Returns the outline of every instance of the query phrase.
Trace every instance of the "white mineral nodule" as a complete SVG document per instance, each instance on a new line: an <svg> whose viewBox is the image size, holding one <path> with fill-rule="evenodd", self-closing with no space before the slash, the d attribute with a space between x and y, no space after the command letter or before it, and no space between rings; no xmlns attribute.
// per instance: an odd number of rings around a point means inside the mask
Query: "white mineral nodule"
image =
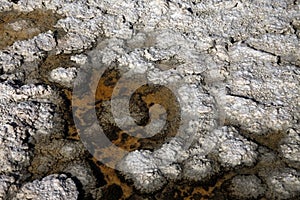
<svg viewBox="0 0 300 200"><path fill-rule="evenodd" d="M52 80L52 81L60 84L67 87L72 87L72 85L76 77L77 73L77 69L73 67L71 68L64 68L60 67L55 69L50 72L50 80Z"/></svg>

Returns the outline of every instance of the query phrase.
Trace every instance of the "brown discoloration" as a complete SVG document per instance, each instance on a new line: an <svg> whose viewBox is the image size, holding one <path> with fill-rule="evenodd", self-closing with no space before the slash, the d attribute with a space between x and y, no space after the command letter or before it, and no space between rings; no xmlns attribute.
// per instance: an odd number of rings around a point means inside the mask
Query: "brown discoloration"
<svg viewBox="0 0 300 200"><path fill-rule="evenodd" d="M123 194L121 198L118 198L124 200L128 198L132 195L133 191L133 186L128 184L129 183L124 182L124 180L121 180L118 175L116 170L109 168L102 164L99 164L95 158L92 158L93 162L98 166L100 171L104 174L104 178L107 184L103 187L104 192L110 186L115 184L120 186L122 190L122 194Z"/></svg>
<svg viewBox="0 0 300 200"><path fill-rule="evenodd" d="M49 10L36 10L26 13L13 10L11 11L1 12L0 15L0 49L2 49L13 44L15 41L22 40L26 40L30 39L39 34L45 32L49 30L56 31L58 36L64 34L63 30L59 30L53 26L63 17ZM17 27L19 28L14 28L14 23L19 23Z"/></svg>
<svg viewBox="0 0 300 200"><path fill-rule="evenodd" d="M176 184L169 184L160 192L156 194L156 199L164 199L185 200L206 200L213 199L216 190L219 190L224 182L230 179L234 176L235 176L235 173L229 173L225 175L218 178L214 182L210 183L205 182L205 183L198 184L200 183L192 183L180 182Z"/></svg>
<svg viewBox="0 0 300 200"><path fill-rule="evenodd" d="M253 139L258 143L268 147L273 150L277 150L279 146L280 141L282 141L282 139L286 137L286 132L282 131L277 131L275 132L271 132L265 135L261 136L256 136L258 135L253 136Z"/></svg>
<svg viewBox="0 0 300 200"><path fill-rule="evenodd" d="M164 142L165 138L169 138L176 135L180 120L180 112L178 103L175 97L170 90L163 86L149 85L144 85L137 89L130 99L130 111L133 113L144 111L142 114L147 115L151 105L156 104L162 105L167 110L167 122L161 133L158 133L154 136L147 138L139 138L140 133L137 133L137 137L132 136L118 128L113 118L111 111L110 102L113 92L115 86L122 75L120 71L116 69L111 69L105 71L105 72L98 82L98 84L95 96L96 106L99 121L101 126L109 139L120 148L130 151L143 148L152 149L156 148ZM128 96L131 94L126 94L126 89L122 90L122 95ZM159 117L159 113L154 113L154 117ZM137 132L133 126L131 132ZM143 124L144 125L148 124L148 120L146 120Z"/></svg>
<svg viewBox="0 0 300 200"><path fill-rule="evenodd" d="M114 88L115 85L121 76L120 72L117 70L107 70L109 71L105 71L101 78L99 77L100 79L98 83L96 92L95 96L95 100L98 102L109 100L111 99ZM97 83L94 79L93 82ZM97 107L100 104L96 104Z"/></svg>

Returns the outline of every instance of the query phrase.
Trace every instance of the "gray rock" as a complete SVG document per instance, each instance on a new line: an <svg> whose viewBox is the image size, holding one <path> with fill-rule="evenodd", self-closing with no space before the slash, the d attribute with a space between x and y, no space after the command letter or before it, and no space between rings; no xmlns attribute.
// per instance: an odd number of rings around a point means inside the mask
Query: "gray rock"
<svg viewBox="0 0 300 200"><path fill-rule="evenodd" d="M98 196L97 198L99 198L100 193L101 195L101 188L96 188L96 177L94 176L92 171L88 163L87 162L83 162L80 160L72 162L68 162L69 164L64 168L66 169L62 170L65 174L66 173L70 174L79 181L82 186L82 188L85 192L86 197L89 193L90 194Z"/></svg>
<svg viewBox="0 0 300 200"><path fill-rule="evenodd" d="M161 172L158 168L155 162L155 159L152 157L151 152L147 151L135 151L130 154L124 158L120 164L119 168L123 171L126 172L126 176L134 181L136 188L144 192L151 192L155 191L159 189L165 184L166 184L166 180L163 176Z"/></svg>
<svg viewBox="0 0 300 200"><path fill-rule="evenodd" d="M221 164L221 166L230 167L235 167L241 165L249 166L253 166L256 160L257 156L257 144L254 143L239 135L237 131L234 128L230 127L223 127L221 135L219 137L219 148L218 146L219 157L218 159Z"/></svg>
<svg viewBox="0 0 300 200"><path fill-rule="evenodd" d="M66 34L57 38L53 32L46 32L26 41L16 41L12 46L0 51L0 139L1 173L13 173L20 175L29 165L33 151L27 143L38 143L36 152L56 152L52 155L44 156L36 154L37 163L45 161L52 163L41 170L51 168L56 156L67 162L71 160L75 167L66 169L87 185L87 181L78 173L89 174L82 171L84 166L77 163L77 156L71 155L83 149L68 142L60 140L49 141L50 137L61 138L61 128L56 134L51 131L61 123L57 118L58 111L54 105L53 91L43 86L31 85L21 86L3 81L10 80L29 82L35 82L39 80L28 80L28 74L40 72L39 66L48 53L61 54L80 53L89 49L95 49L89 55L107 66L116 61L123 70L131 70L135 73L147 73L147 79L158 84L171 84L181 100L182 119L190 122L179 135L152 152L144 151L137 151L130 153L121 162L125 175L134 181L135 186L142 191L151 192L159 190L168 181L184 179L201 181L219 173L219 169L232 170L238 167L253 167L258 157L263 163L271 162L266 171L275 163L282 166L281 157L290 167L299 168L299 113L300 91L299 50L300 12L299 1L287 0L270 1L248 0L204 1L160 0L156 1L144 0L133 1L127 0L100 1L96 0L61 1L57 0L39 0L35 1L21 0L16 3L4 0L0 0L0 11L14 10L28 12L38 9L50 10L65 17L58 21L54 28L64 30ZM289 167L281 171L272 171L269 178L265 178L268 186L267 197L281 199L294 197L300 191L296 172ZM74 79L74 73L71 69L52 70L52 80L69 88ZM290 130L281 140L279 147L266 144L261 145L261 138L285 131ZM243 177L239 176L232 181L233 188L239 188L238 182L252 183L256 190L260 182L251 176ZM71 60L84 67L85 58L72 55ZM25 20L9 24L16 30L26 26ZM3 178L3 191L7 191L10 180ZM63 150L62 144L66 144L67 149ZM248 193L238 194L242 198ZM66 168L65 163L58 168ZM51 144L58 148L54 151Z"/></svg>
<svg viewBox="0 0 300 200"><path fill-rule="evenodd" d="M252 47L256 49L261 50L280 57L280 61L293 64L299 66L300 62L299 58L300 50L299 52L300 47L299 40L297 36L295 35L281 35L267 34L257 38L251 38L246 42ZM275 26L281 25L279 24L278 24L274 23ZM278 28L279 27L274 27L274 28ZM283 24L286 25L288 24Z"/></svg>
<svg viewBox="0 0 300 200"><path fill-rule="evenodd" d="M49 86L35 85L26 85L20 86L10 82L0 83L1 92L0 97L0 108L1 112L0 121L0 140L1 146L0 150L1 160L1 173L16 173L14 174L24 173L25 168L29 166L32 153L32 149L29 148L29 143L33 144L43 140L46 138L50 138L61 134L62 125L60 120L59 115L55 114L56 109L54 103L58 101L58 95Z"/></svg>
<svg viewBox="0 0 300 200"><path fill-rule="evenodd" d="M256 162L256 160L258 155L257 150L258 145L255 143L248 140L239 134L235 128L226 126L216 130L206 135L201 136L196 144L189 149L190 156L185 162L183 169L183 177L187 179L197 181L203 181L208 180L211 176L215 175L219 172L221 167L226 170L242 166L253 166Z"/></svg>
<svg viewBox="0 0 300 200"><path fill-rule="evenodd" d="M57 173L69 167L69 164L77 160L81 160L85 153L85 149L81 142L73 142L68 140L62 139L57 140L53 140L49 142L38 143L35 147L35 155L32 161L30 166L29 171L34 174L34 177L39 177L43 176L48 173Z"/></svg>
<svg viewBox="0 0 300 200"><path fill-rule="evenodd" d="M21 61L22 57L20 55L16 55L16 54L12 52L8 52L0 51L0 66L3 71L4 75L6 73L12 73L16 68L20 67L21 63Z"/></svg>
<svg viewBox="0 0 300 200"><path fill-rule="evenodd" d="M280 145L279 150L283 158L285 158L290 165L299 169L300 167L300 139L299 128L298 130L290 129L288 132L287 136L282 140Z"/></svg>
<svg viewBox="0 0 300 200"><path fill-rule="evenodd" d="M22 56L23 60L26 62L32 62L36 60L38 60L42 58L45 51L49 51L53 49L56 45L55 39L54 39L52 31L47 31L49 32L38 34L40 35L36 36L32 39L25 41L18 41L14 43L11 47L8 47L9 50L12 51L18 55Z"/></svg>
<svg viewBox="0 0 300 200"><path fill-rule="evenodd" d="M300 89L299 91L299 75L297 67L288 65L283 68L276 65L276 56L267 53L252 49L242 45L232 46L229 52L230 58L232 63L229 69L230 76L225 77L228 79L227 84L227 95L221 97L227 118L230 122L239 126L245 130L259 135L266 134L266 132L274 132L283 130L297 122L293 121L293 116L299 117L298 106Z"/></svg>
<svg viewBox="0 0 300 200"><path fill-rule="evenodd" d="M0 3L0 11L2 12L11 10L13 6L13 3L5 0L1 0Z"/></svg>
<svg viewBox="0 0 300 200"><path fill-rule="evenodd" d="M218 171L218 164L213 162L213 161L204 157L196 156L194 156L185 161L184 166L183 175L182 175L184 179L195 181L203 181L208 180L211 176L215 175Z"/></svg>
<svg viewBox="0 0 300 200"><path fill-rule="evenodd" d="M262 182L257 176L253 175L238 175L231 179L229 185L227 189L229 193L230 196L236 199L256 199L264 194L266 189Z"/></svg>
<svg viewBox="0 0 300 200"><path fill-rule="evenodd" d="M0 80L14 80L27 82L31 82L31 80L24 80L31 73L38 70L38 63L40 63L45 56L47 51L48 52L52 50L56 47L56 42L53 35L53 31L47 31L49 32L39 34L31 39L24 41L16 41L13 45L8 47L4 50L0 50Z"/></svg>
<svg viewBox="0 0 300 200"><path fill-rule="evenodd" d="M36 180L32 182L24 184L16 194L14 198L13 199L27 200L32 199L42 200L46 199L51 200L76 200L78 196L78 194L76 186L73 180L65 175L63 174L59 175L53 174L55 175L50 175L46 177L41 180Z"/></svg>
<svg viewBox="0 0 300 200"><path fill-rule="evenodd" d="M268 186L268 189L266 194L268 198L273 199L296 199L300 197L300 180L299 171L292 169L286 168L282 168L284 169L274 170L272 171L265 177L267 186Z"/></svg>
<svg viewBox="0 0 300 200"><path fill-rule="evenodd" d="M17 188L16 187L14 184L15 183L15 179L12 177L4 175L1 175L0 178L0 199L8 199L10 195L9 193L15 192Z"/></svg>
<svg viewBox="0 0 300 200"><path fill-rule="evenodd" d="M80 65L84 65L87 61L87 56L83 54L76 54L78 55L71 56L71 58L70 59Z"/></svg>

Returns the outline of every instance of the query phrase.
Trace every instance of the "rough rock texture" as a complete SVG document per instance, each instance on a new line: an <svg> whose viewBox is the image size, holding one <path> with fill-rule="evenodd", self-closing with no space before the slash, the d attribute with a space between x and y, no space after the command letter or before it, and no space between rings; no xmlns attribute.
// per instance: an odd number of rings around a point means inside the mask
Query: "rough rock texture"
<svg viewBox="0 0 300 200"><path fill-rule="evenodd" d="M263 197L269 199L296 199L300 197L299 165L300 77L300 2L296 0L261 1L257 0L196 1L176 0L112 0L62 0L22 0L16 1L0 0L0 28L4 39L18 38L12 43L0 41L0 199L11 199L16 193L16 199L74 199L78 198L117 199L112 194L126 193L133 198L148 199L150 191L151 199L173 199L180 194L187 195L191 199L227 197L239 199ZM133 74L144 73L149 82L172 87L179 99L182 123L187 126L179 130L180 134L149 150L142 149L131 152L119 163L120 175L106 174L102 167L96 177L83 144L73 135L70 105L73 84L79 69L86 69L88 63L98 62L98 66L109 66L117 63L118 68ZM13 13L31 13L38 10L50 12L49 18L55 17L53 28L42 29L36 20L28 16L10 21ZM135 194L122 183L131 181L139 192ZM65 172L77 181L76 185L65 175L46 175ZM218 194L218 187L227 194ZM125 180L118 180L117 176L125 176ZM159 191L168 191L161 196ZM212 189L205 190L208 184ZM195 188L188 188L191 183Z"/></svg>
<svg viewBox="0 0 300 200"><path fill-rule="evenodd" d="M55 166L56 164L56 169L54 170L58 171L63 169L57 169L58 166L57 165L61 165L68 166L72 161L80 159L84 155L85 149L83 148L81 143L77 142L71 142L67 140L63 139L58 139L60 140L54 140L51 142L47 144L43 143L44 144L37 144L35 147L35 156L32 160L30 171L35 175L42 175L53 172L53 166Z"/></svg>
<svg viewBox="0 0 300 200"><path fill-rule="evenodd" d="M0 178L0 198L3 199L8 199L13 193L16 189L16 188L15 184L14 186L15 180L13 177L4 175L1 175Z"/></svg>
<svg viewBox="0 0 300 200"><path fill-rule="evenodd" d="M282 156L282 157L286 159L287 163L294 167L298 169L300 169L300 140L299 129L296 130L292 129L290 130L289 130L288 134L282 141L280 145L279 150Z"/></svg>
<svg viewBox="0 0 300 200"><path fill-rule="evenodd" d="M159 170L154 158L151 156L151 152L147 151L143 152L134 152L127 156L125 160L119 165L123 166L120 168L124 171L126 170L130 172L130 178L134 180L135 186L139 189L148 192L154 191L162 187L166 182L165 178L164 178Z"/></svg>
<svg viewBox="0 0 300 200"><path fill-rule="evenodd" d="M249 176L243 175L239 175L230 180L230 183L228 187L229 194L231 198L240 199L257 199L264 194L265 190L265 186L264 186L259 178L254 175L247 175Z"/></svg>
<svg viewBox="0 0 300 200"><path fill-rule="evenodd" d="M36 180L30 183L26 183L26 184L22 186L13 199L23 199L33 199L42 200L46 199L53 200L76 200L78 196L78 194L76 186L73 180L65 175L61 174L62 175L54 175L56 174L45 177L41 180Z"/></svg>
<svg viewBox="0 0 300 200"><path fill-rule="evenodd" d="M58 111L54 103L58 101L53 100L53 96L55 99L55 91L52 90L50 86L36 85L24 85L20 86L12 82L4 82L0 84L1 91L0 98L1 102L0 107L1 112L0 121L1 148L0 152L1 158L1 173L15 173L18 175L28 167L30 163L30 159L33 149L29 148L29 144L34 144L43 140L55 137L61 135L62 125L59 116L55 111Z"/></svg>
<svg viewBox="0 0 300 200"><path fill-rule="evenodd" d="M38 82L33 79L37 78L39 77L33 77L29 79L31 74L37 71L38 65L41 60L46 54L46 53L54 48L56 43L52 31L48 31L47 33L42 33L29 40L25 41L16 41L13 45L9 47L4 50L0 50L0 56L1 54L0 63L0 69L1 73L0 78L2 80L13 80L22 81L30 83Z"/></svg>
<svg viewBox="0 0 300 200"><path fill-rule="evenodd" d="M274 170L267 174L267 177L265 177L266 183L268 187L267 193L266 193L268 198L273 199L290 199L299 197L300 192L299 190L300 186L300 182L299 171L297 171L293 169L283 168L284 169Z"/></svg>
<svg viewBox="0 0 300 200"><path fill-rule="evenodd" d="M200 181L206 180L216 173L220 171L220 169L227 170L239 166L252 166L256 163L257 154L256 150L257 148L257 144L246 140L246 139L239 135L235 129L231 127L222 127L222 128L213 132L207 136L200 139L196 145L189 149L190 155L189 159L185 162L184 166L184 170L183 177L193 180Z"/></svg>

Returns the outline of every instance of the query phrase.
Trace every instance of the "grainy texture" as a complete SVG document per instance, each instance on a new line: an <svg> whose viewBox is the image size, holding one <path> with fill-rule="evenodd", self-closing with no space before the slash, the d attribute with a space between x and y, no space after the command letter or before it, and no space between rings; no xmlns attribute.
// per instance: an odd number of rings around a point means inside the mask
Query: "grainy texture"
<svg viewBox="0 0 300 200"><path fill-rule="evenodd" d="M300 145L300 67L300 2L296 0L228 0L224 1L178 0L112 0L63 0L20 0L16 1L0 0L0 175L0 199L119 199L247 199L256 198L279 199L300 199ZM180 119L183 124L188 123L181 135L173 137L177 129L167 125L169 138L152 142L128 137L113 124L113 115L108 111L114 84L126 70L133 74L144 73L148 81L156 84L172 86L179 100L181 116L176 116L176 106L168 94L158 98L151 96L160 92L144 89L133 100L132 111L139 111L131 115L142 124L147 121L148 106L155 101L164 102L171 114L167 124ZM88 153L80 139L72 119L72 92L73 84L81 69L88 69L90 63L97 65L115 67L99 85L96 108L99 120L110 138L131 152L117 164L121 172L107 168ZM95 147L94 153L110 154L109 149ZM119 122L126 122L126 116L120 115ZM82 77L86 82L89 77Z"/></svg>
<svg viewBox="0 0 300 200"><path fill-rule="evenodd" d="M44 178L40 181L36 180L30 183L26 183L26 184L22 186L13 199L20 199L24 200L31 199L42 200L46 199L53 200L73 200L77 199L78 195L77 189L75 184L71 178L69 178L65 175L64 174L58 175L53 174Z"/></svg>

